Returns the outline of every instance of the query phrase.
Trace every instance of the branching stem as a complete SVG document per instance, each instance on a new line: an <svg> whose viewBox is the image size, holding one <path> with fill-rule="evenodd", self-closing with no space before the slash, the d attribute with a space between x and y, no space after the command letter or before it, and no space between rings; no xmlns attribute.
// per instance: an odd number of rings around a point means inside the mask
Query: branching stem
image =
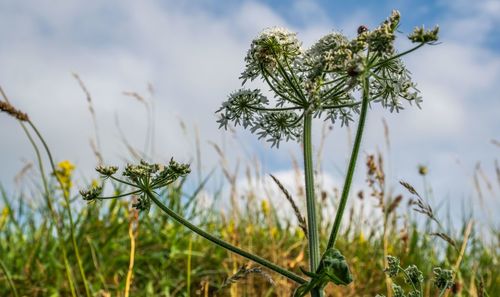
<svg viewBox="0 0 500 297"><path fill-rule="evenodd" d="M365 124L369 100L369 78L367 73L364 73L363 82L363 86L362 103L359 121L354 143L347 172L345 181L342 192L341 198L333 226L327 246L327 249L333 248L339 231L341 222L348 198L349 192L351 186L355 168L360 147Z"/></svg>
<svg viewBox="0 0 500 297"><path fill-rule="evenodd" d="M239 248L221 239L214 236L191 223L161 202L150 190L144 188L144 193L163 211L174 220L183 225L192 231L215 244L220 246L230 251L255 262L286 277L299 284L303 284L307 281L298 275L279 266L263 258L250 253Z"/></svg>

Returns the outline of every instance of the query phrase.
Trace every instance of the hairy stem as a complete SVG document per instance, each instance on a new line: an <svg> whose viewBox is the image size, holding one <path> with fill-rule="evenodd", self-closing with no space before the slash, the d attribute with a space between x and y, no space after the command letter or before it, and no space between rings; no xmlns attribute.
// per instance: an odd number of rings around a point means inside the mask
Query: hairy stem
<svg viewBox="0 0 500 297"><path fill-rule="evenodd" d="M257 263L284 276L297 283L302 284L306 282L306 280L292 272L285 269L265 259L236 247L221 239L216 237L192 224L160 201L150 190L146 189L145 194L163 211L174 220L183 225L192 231L215 244L220 246L232 252Z"/></svg>
<svg viewBox="0 0 500 297"><path fill-rule="evenodd" d="M369 79L368 74L365 73L363 79L363 85L362 102L359 122L351 155L346 178L342 192L340 203L337 211L334 223L327 246L327 249L333 248L338 234L343 214L346 206L355 168L360 147L365 124L369 100Z"/></svg>
<svg viewBox="0 0 500 297"><path fill-rule="evenodd" d="M312 113L306 111L304 119L303 142L304 166L306 196L307 216L308 237L309 245L309 265L312 272L316 271L319 265L320 257L319 237L318 232L318 227L316 219L317 213L314 191L314 182L312 152L312 142L311 137L312 131ZM311 296L322 296L322 288L316 288L311 291Z"/></svg>

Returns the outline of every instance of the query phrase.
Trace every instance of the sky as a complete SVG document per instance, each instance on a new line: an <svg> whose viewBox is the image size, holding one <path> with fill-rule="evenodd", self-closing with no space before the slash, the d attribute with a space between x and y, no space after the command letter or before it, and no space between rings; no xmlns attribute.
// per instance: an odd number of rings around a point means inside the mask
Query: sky
<svg viewBox="0 0 500 297"><path fill-rule="evenodd" d="M463 209L486 214L499 206L500 183L495 173L495 160L499 159L500 145L500 98L497 89L500 76L500 1L490 0L468 1L464 0L418 1L220 1L212 0L190 1L139 1L123 0L101 1L75 1L47 0L29 1L1 0L0 5L0 84L14 105L27 113L46 138L57 160L71 160L76 166L78 174L88 180L95 175L92 168L97 164L88 140L96 136L85 95L71 73L78 73L91 95L97 120L100 143L106 162L120 165L130 158L116 124L117 118L124 136L133 147L144 147L147 124L147 113L143 104L122 92L136 92L155 104L155 147L153 159L164 162L173 156L180 161L189 162L197 158L196 143L200 144L201 165L194 170L193 177L203 176L223 164L212 144L216 143L224 149L228 167L234 169L239 164L253 164L255 158L260 162L259 173L274 173L290 186L294 187L292 155L300 160L300 146L296 143L287 143L274 150L240 127L231 132L218 130L215 112L230 92L240 87L239 75L244 69L244 57L252 39L268 26L285 26L296 32L306 48L322 36L334 30L353 36L361 23L372 28L389 16L392 9L398 9L402 16L399 47L403 49L409 46L404 37L416 26L440 26L440 44L423 48L404 59L425 100L421 110L410 106L398 114L392 114L375 105L369 114L355 184L361 189L365 177L364 158L369 153L381 151L386 154L388 181L394 192L404 192L397 182L405 179L421 190L423 182L416 169L421 164L429 167L426 183L434 188L432 198L436 204L448 206L460 217ZM5 115L0 115L1 154L0 182L10 193L18 193L34 182L34 177L21 185L15 183L14 177L26 164L34 160L34 152L17 122ZM329 187L341 187L349 154L352 131L335 125L328 135L323 149L322 166ZM318 148L324 123L319 120L314 122L314 140ZM383 119L388 123L391 147L385 145ZM474 174L478 176L481 194L475 190ZM243 173L239 183L246 183Z"/></svg>

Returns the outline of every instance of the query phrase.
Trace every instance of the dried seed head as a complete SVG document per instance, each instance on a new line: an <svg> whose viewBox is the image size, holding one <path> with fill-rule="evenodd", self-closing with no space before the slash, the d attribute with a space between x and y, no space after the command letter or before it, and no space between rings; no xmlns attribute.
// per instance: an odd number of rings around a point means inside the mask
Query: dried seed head
<svg viewBox="0 0 500 297"><path fill-rule="evenodd" d="M0 101L0 110L7 113L12 116L21 121L28 121L29 119L27 114L19 110L14 107L8 102L4 101Z"/></svg>

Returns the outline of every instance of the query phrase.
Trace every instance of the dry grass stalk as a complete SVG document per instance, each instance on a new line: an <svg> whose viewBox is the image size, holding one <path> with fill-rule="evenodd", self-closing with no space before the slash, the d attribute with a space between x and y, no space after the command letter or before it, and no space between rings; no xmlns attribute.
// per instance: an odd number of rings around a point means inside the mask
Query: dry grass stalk
<svg viewBox="0 0 500 297"><path fill-rule="evenodd" d="M33 163L31 162L27 162L22 168L16 175L14 178L14 180L16 184L20 184L24 176L33 168Z"/></svg>
<svg viewBox="0 0 500 297"><path fill-rule="evenodd" d="M95 139L95 143L91 138L90 144L96 158L100 165L104 163L101 151L101 147L99 137L97 120L95 110L93 106L93 102L92 97L88 89L81 78L77 73L72 73L73 76L78 83L80 87L84 93L88 104L88 108L91 115L94 127Z"/></svg>
<svg viewBox="0 0 500 297"><path fill-rule="evenodd" d="M497 181L500 187L500 165L498 161L499 160L495 160L495 170L497 178Z"/></svg>
<svg viewBox="0 0 500 297"><path fill-rule="evenodd" d="M454 266L455 276L459 272L460 266L464 256L468 242L469 239L472 232L473 225L473 221L471 218L468 223L465 230L462 244L460 249L459 254ZM447 290L444 296L445 297L449 296L450 290Z"/></svg>
<svg viewBox="0 0 500 297"><path fill-rule="evenodd" d="M389 127L387 122L385 118L382 119L382 120L384 131L384 137L388 151L390 150L390 138Z"/></svg>
<svg viewBox="0 0 500 297"><path fill-rule="evenodd" d="M273 280L269 274L264 271L263 271L261 267L256 267L248 268L248 265L245 264L239 268L237 272L223 282L220 288L224 288L232 284L234 284L242 280L247 278L250 274L255 274L259 275L265 279L269 284L274 286L275 284L274 280Z"/></svg>
<svg viewBox="0 0 500 297"><path fill-rule="evenodd" d="M15 107L11 105L8 99L8 98L1 87L0 88L0 92L2 96L4 99L4 101L0 101L0 111L6 112L8 114L21 121L29 121L29 119L28 115L20 110L16 109Z"/></svg>
<svg viewBox="0 0 500 297"><path fill-rule="evenodd" d="M136 241L138 234L139 221L138 218L139 212L135 209L133 209L130 214L129 228L128 232L130 240L130 253L128 270L126 280L124 297L129 297L131 284L132 284L133 272L134 265L135 261Z"/></svg>
<svg viewBox="0 0 500 297"><path fill-rule="evenodd" d="M434 233L430 233L431 236L436 236L442 239L447 242L452 246L458 251L458 249L455 240L454 241L451 237L444 233L440 232L436 232Z"/></svg>
<svg viewBox="0 0 500 297"><path fill-rule="evenodd" d="M269 174L274 181L280 189L290 203L298 220L299 226L303 231L305 236L307 237L307 225L306 221L304 217L301 213L291 194L290 194L284 186L274 175L270 174Z"/></svg>

